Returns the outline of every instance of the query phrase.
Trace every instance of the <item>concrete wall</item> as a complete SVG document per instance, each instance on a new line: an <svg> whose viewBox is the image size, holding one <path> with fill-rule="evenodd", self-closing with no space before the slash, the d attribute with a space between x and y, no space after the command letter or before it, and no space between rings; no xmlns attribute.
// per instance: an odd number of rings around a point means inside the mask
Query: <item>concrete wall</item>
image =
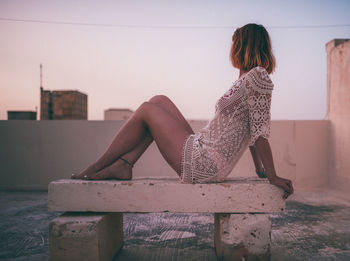
<svg viewBox="0 0 350 261"><path fill-rule="evenodd" d="M0 121L0 189L47 189L48 182L63 178L70 178L71 173L79 171L93 162L104 152L123 123L122 121L105 121L54 120L50 121ZM329 134L329 121L272 121L270 142L272 147L276 168L279 175L293 180L296 189L303 190L315 189L327 185L329 150L328 146ZM160 154L156 146L153 143L136 164L134 170L134 176L170 176L177 177L176 173L170 168ZM255 176L255 171L248 149L230 175L233 176ZM204 126L207 122L201 121L189 121L195 130Z"/></svg>
<svg viewBox="0 0 350 261"><path fill-rule="evenodd" d="M350 162L349 158L350 154L350 39L335 39L326 44L327 55L328 105L328 111L327 118L330 122L330 150L331 154L330 163L330 183L332 186L349 190L350 182Z"/></svg>
<svg viewBox="0 0 350 261"><path fill-rule="evenodd" d="M272 121L270 141L277 173L281 176L292 180L295 189L302 190L310 190L324 187L328 185L328 178L329 172L328 168L329 162L329 122L325 120L311 121L304 121L298 120L296 121ZM230 175L237 176L250 176L255 174L255 169L248 149Z"/></svg>

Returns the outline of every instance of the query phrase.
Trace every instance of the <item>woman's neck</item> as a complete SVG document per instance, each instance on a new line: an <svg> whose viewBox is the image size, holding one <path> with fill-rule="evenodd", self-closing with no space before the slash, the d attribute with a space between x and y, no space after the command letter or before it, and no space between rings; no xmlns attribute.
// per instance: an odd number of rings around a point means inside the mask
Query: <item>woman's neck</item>
<svg viewBox="0 0 350 261"><path fill-rule="evenodd" d="M241 69L240 70L239 77L240 77L248 71L245 71Z"/></svg>

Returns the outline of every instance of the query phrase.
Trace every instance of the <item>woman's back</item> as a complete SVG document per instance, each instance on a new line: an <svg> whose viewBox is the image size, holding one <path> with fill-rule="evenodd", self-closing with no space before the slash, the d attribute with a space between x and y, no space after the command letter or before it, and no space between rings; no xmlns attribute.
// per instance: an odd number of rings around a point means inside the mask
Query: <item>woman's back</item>
<svg viewBox="0 0 350 261"><path fill-rule="evenodd" d="M183 160L185 165L190 165L189 171L194 180L190 182L210 182L223 180L231 171L245 150L247 146L253 144L260 135L268 139L270 128L270 114L271 94L273 85L265 69L261 67L255 67L235 81L232 86L217 102L215 108L215 116L204 128L190 137L188 142L184 147L185 152Z"/></svg>

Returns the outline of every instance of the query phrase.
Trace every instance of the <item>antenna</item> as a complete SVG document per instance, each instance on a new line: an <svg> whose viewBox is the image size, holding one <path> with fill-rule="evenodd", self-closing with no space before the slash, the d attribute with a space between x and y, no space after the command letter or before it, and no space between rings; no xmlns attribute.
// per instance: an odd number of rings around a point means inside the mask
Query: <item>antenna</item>
<svg viewBox="0 0 350 261"><path fill-rule="evenodd" d="M40 88L44 87L43 86L42 81L43 80L42 77L43 79L42 74L42 69L43 67L41 63L40 65Z"/></svg>
<svg viewBox="0 0 350 261"><path fill-rule="evenodd" d="M40 120L41 120L43 116L42 117L42 112L43 106L42 108L43 97L43 93L42 78L42 64L40 64Z"/></svg>

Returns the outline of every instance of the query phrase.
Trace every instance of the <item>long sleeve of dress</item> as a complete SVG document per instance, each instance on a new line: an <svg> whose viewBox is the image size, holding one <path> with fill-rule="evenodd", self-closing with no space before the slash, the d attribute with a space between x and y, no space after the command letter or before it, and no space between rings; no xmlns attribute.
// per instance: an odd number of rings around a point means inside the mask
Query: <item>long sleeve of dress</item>
<svg viewBox="0 0 350 261"><path fill-rule="evenodd" d="M266 71L267 70L258 70L260 68L257 68L257 74L251 74L247 76L248 92L248 100L247 100L249 111L250 137L249 146L254 145L257 139L261 136L265 138L269 138L270 134L270 123L271 115L270 111L271 103L271 97L272 93L273 85Z"/></svg>

